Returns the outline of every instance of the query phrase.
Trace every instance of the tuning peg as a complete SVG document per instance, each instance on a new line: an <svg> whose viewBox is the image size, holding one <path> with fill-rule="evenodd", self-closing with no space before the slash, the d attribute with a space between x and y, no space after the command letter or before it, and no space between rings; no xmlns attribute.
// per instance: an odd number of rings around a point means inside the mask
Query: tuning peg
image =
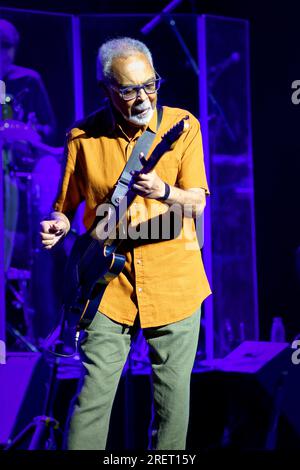
<svg viewBox="0 0 300 470"><path fill-rule="evenodd" d="M183 118L184 120L184 128L183 132L184 132L188 130L190 126L189 120L189 116L187 115Z"/></svg>

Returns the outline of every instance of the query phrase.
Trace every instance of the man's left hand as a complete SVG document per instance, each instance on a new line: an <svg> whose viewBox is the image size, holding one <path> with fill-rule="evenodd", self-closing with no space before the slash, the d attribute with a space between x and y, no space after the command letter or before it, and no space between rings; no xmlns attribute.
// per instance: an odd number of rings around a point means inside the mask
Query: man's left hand
<svg viewBox="0 0 300 470"><path fill-rule="evenodd" d="M137 172L133 172L133 183L131 189L139 195L146 198L155 199L159 198L164 196L165 190L165 184L161 178L157 174L154 170L146 174L140 174Z"/></svg>

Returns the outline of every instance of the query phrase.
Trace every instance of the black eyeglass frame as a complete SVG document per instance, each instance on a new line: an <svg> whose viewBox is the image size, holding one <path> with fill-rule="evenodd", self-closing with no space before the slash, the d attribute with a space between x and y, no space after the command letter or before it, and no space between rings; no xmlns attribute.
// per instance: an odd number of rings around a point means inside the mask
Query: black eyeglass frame
<svg viewBox="0 0 300 470"><path fill-rule="evenodd" d="M156 71L155 73L156 77L154 80L150 79L146 82L140 85L124 86L122 86L118 87L113 85L113 83L109 82L107 83L109 87L118 92L121 98L125 101L129 101L133 99L136 99L141 89L143 89L146 94L149 95L156 93L159 89L162 81L163 80ZM151 84L155 82L155 90L150 92L145 89L146 86ZM131 91L135 91L135 95L131 97L126 97L125 98L124 93L129 90Z"/></svg>

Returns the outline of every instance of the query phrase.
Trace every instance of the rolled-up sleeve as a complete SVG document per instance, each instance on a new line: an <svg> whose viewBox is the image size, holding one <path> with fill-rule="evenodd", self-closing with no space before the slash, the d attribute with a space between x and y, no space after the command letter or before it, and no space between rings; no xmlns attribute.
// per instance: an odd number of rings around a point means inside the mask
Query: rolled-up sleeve
<svg viewBox="0 0 300 470"><path fill-rule="evenodd" d="M190 115L190 128L187 132L184 140L183 141L182 154L177 179L177 183L180 188L186 190L192 188L203 188L208 195L209 191L206 175L204 163L203 148L201 130L199 121L194 116Z"/></svg>
<svg viewBox="0 0 300 470"><path fill-rule="evenodd" d="M67 135L67 138L65 148L65 161L63 167L57 195L53 206L54 210L64 213L68 218L72 218L77 208L84 198L80 189L80 179L78 173L79 162L78 161L78 151L76 139L72 139L72 135Z"/></svg>

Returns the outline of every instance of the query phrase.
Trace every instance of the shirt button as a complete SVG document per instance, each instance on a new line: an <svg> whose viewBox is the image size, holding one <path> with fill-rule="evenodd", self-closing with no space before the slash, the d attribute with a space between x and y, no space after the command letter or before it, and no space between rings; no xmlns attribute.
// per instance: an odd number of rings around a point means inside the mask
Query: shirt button
<svg viewBox="0 0 300 470"><path fill-rule="evenodd" d="M137 264L141 264L141 260L139 258L137 261Z"/></svg>
<svg viewBox="0 0 300 470"><path fill-rule="evenodd" d="M142 292L142 288L140 288L142 287L138 288L138 292Z"/></svg>

